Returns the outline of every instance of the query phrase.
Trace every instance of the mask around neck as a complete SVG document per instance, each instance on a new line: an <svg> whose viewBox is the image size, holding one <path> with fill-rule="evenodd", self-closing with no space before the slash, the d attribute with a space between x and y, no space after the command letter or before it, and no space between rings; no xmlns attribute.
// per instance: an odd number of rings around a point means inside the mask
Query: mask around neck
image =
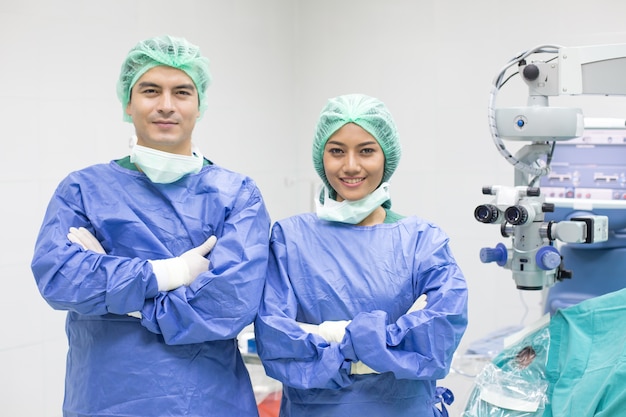
<svg viewBox="0 0 626 417"><path fill-rule="evenodd" d="M130 155L130 161L138 166L153 183L166 184L173 183L186 175L198 173L202 169L203 163L203 156L196 147L192 147L192 155L188 156L170 153L146 147L136 144L136 138L131 143L132 147Z"/></svg>
<svg viewBox="0 0 626 417"><path fill-rule="evenodd" d="M390 199L389 188L389 183L385 182L380 185L377 189L362 199L352 201L346 200L339 202L329 197L328 189L324 186L324 203L320 203L318 198L315 198L317 217L323 220L353 224L357 224L362 221L386 201Z"/></svg>

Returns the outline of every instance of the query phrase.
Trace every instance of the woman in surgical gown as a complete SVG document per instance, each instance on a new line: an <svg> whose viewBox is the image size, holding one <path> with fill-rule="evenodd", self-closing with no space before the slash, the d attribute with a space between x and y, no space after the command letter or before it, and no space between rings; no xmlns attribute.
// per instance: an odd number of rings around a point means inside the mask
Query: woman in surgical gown
<svg viewBox="0 0 626 417"><path fill-rule="evenodd" d="M448 237L439 227L418 217L404 217L390 210L388 180L398 164L400 149L395 125L385 105L375 98L356 94L332 98L321 112L313 145L313 163L325 186L315 213L302 214L276 222L272 229L269 266L265 289L255 327L258 350L268 375L284 383L280 416L356 416L360 417L375 416L438 416L436 380L444 378L467 324L467 292L465 279L450 250Z"/></svg>

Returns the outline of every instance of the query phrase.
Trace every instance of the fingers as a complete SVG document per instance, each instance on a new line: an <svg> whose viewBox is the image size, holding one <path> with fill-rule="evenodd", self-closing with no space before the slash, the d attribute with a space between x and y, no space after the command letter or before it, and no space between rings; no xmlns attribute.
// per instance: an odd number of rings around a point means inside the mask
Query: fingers
<svg viewBox="0 0 626 417"><path fill-rule="evenodd" d="M104 254L106 253L100 243L86 228L82 227L78 228L70 227L69 232L70 232L67 236L70 241L78 244L82 246L86 250L91 250L97 253Z"/></svg>
<svg viewBox="0 0 626 417"><path fill-rule="evenodd" d="M213 248L215 245L217 240L216 236L213 235L207 239L204 243L194 249L194 251L202 256L206 256Z"/></svg>
<svg viewBox="0 0 626 417"><path fill-rule="evenodd" d="M104 251L101 246L100 242L84 227L80 227L78 230L81 240L85 243L87 247L94 251L104 253Z"/></svg>
<svg viewBox="0 0 626 417"><path fill-rule="evenodd" d="M67 234L67 237L70 242L75 243L79 245L85 250L87 250L87 247L83 244L77 235L77 229L72 227L68 230L71 232Z"/></svg>

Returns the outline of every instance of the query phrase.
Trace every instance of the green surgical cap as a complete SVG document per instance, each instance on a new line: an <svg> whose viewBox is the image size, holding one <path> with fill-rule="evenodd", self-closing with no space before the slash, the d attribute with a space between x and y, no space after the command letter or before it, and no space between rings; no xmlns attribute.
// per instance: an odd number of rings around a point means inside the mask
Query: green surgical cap
<svg viewBox="0 0 626 417"><path fill-rule="evenodd" d="M207 58L202 57L198 47L190 43L185 39L165 35L141 41L131 49L122 65L120 76L117 85L117 95L122 104L124 121L132 122L131 118L125 111L130 99L132 87L142 75L152 68L159 66L167 66L184 71L194 81L198 94L200 118L206 109L207 105L205 97L206 90L211 80L209 69L209 62Z"/></svg>
<svg viewBox="0 0 626 417"><path fill-rule="evenodd" d="M401 154L401 148L395 123L389 111L383 102L375 98L360 94L350 94L329 99L326 105L322 110L319 117L313 142L313 152L312 152L314 168L331 194L331 198L335 198L334 192L325 174L323 163L324 148L329 138L338 130L347 123L354 123L360 126L375 138L381 147L385 157L385 164L382 181L387 182L398 166ZM389 201L382 206L390 207Z"/></svg>

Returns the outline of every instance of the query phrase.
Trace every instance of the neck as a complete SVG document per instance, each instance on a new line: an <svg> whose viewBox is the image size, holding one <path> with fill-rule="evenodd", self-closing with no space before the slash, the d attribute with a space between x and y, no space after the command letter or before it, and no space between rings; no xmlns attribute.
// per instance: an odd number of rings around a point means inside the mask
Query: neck
<svg viewBox="0 0 626 417"><path fill-rule="evenodd" d="M186 140L182 141L173 142L169 142L165 140L151 140L147 141L142 139L141 137L137 137L137 141L136 144L144 147L153 149L158 151L186 156L192 156L192 148L191 139Z"/></svg>

